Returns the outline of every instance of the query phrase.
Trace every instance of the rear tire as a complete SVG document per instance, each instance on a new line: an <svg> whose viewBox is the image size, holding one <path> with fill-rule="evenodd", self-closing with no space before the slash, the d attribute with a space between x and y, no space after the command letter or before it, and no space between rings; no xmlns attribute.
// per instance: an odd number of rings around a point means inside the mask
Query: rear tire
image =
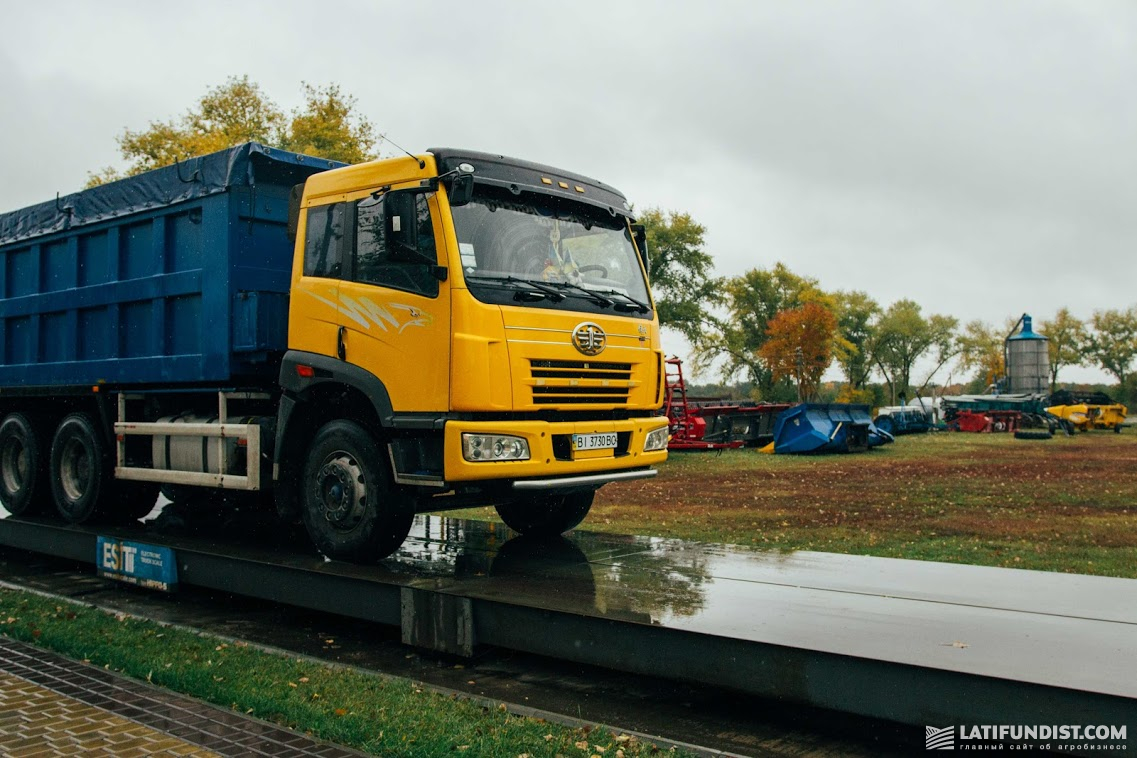
<svg viewBox="0 0 1137 758"><path fill-rule="evenodd" d="M1053 435L1047 430L1019 430L1013 433L1016 439L1031 440L1045 440L1050 439Z"/></svg>
<svg viewBox="0 0 1137 758"><path fill-rule="evenodd" d="M596 491L585 491L564 494L538 495L496 506L497 513L509 528L523 535L538 537L549 537L558 536L580 524L587 515L592 505Z"/></svg>
<svg viewBox="0 0 1137 758"><path fill-rule="evenodd" d="M309 535L319 551L330 558L363 563L374 563L390 555L402 544L410 530L415 513L412 500L405 494L393 488L384 461L382 449L373 435L361 426L351 421L339 420L328 423L320 429L310 447L302 479L301 516Z"/></svg>
<svg viewBox="0 0 1137 758"><path fill-rule="evenodd" d="M40 510L40 503L35 500L45 492L45 467L42 453L43 447L35 428L26 416L20 413L10 413L0 425L0 504L13 516Z"/></svg>
<svg viewBox="0 0 1137 758"><path fill-rule="evenodd" d="M89 519L100 509L101 501L110 488L111 476L107 444L92 418L86 413L76 413L63 418L56 430L51 448L50 479L53 498L59 514L69 523L81 523Z"/></svg>

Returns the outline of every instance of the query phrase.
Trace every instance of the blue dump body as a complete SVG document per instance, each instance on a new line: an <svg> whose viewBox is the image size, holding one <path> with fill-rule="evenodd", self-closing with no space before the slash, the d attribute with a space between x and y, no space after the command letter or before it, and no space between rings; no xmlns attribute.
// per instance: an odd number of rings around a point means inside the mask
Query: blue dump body
<svg viewBox="0 0 1137 758"><path fill-rule="evenodd" d="M0 216L0 385L28 387L87 386L96 384L245 383L275 379L279 356L286 348L292 245L286 235L290 189L314 173L344 165L250 143Z"/></svg>
<svg viewBox="0 0 1137 758"><path fill-rule="evenodd" d="M840 452L857 452L893 441L892 435L877 429L872 423L869 406L857 404L825 404L803 403L781 413L774 430L774 452L778 454L794 454Z"/></svg>

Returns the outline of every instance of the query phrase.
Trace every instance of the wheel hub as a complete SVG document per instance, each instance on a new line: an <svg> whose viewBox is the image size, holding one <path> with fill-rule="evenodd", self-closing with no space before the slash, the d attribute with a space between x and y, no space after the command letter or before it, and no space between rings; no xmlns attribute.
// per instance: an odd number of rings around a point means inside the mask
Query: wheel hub
<svg viewBox="0 0 1137 758"><path fill-rule="evenodd" d="M328 456L321 468L316 483L316 495L325 519L336 528L347 531L355 527L363 517L366 505L366 484L362 470L355 460L343 453L336 453Z"/></svg>
<svg viewBox="0 0 1137 758"><path fill-rule="evenodd" d="M68 499L72 501L77 501L83 497L91 486L93 469L91 458L85 446L78 439L71 439L66 442L61 455L60 481Z"/></svg>
<svg viewBox="0 0 1137 758"><path fill-rule="evenodd" d="M0 454L0 472L6 492L15 493L22 489L28 479L28 456L26 446L18 439L8 439Z"/></svg>

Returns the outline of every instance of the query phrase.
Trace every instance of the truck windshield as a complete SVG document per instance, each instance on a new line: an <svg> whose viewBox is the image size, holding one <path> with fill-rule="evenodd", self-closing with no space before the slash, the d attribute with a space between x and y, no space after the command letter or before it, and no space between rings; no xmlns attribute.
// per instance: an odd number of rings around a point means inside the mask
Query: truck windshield
<svg viewBox="0 0 1137 758"><path fill-rule="evenodd" d="M593 310L614 309L625 312L646 313L650 311L648 292L625 218L560 198L496 196L487 191L466 205L452 209L464 276L475 297L488 302L527 302L547 307Z"/></svg>

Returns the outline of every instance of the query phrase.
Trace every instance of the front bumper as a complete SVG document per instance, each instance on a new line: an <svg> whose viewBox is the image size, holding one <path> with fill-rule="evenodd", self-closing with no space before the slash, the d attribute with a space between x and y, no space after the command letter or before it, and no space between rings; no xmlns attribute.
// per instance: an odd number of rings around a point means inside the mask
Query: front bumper
<svg viewBox="0 0 1137 758"><path fill-rule="evenodd" d="M659 416L614 421L558 422L530 421L447 421L444 432L444 478L449 483L500 480L516 481L514 487L521 489L525 487L519 480L531 479L543 489L555 488L556 484L547 484L559 477L576 477L645 468L663 462L667 456L666 449L644 454L643 447L647 433L668 424L666 417ZM503 461L469 462L462 457L462 433L501 434L524 438L530 447L530 459L523 461ZM595 433L617 433L619 442L615 450L604 450L572 452L569 440L573 434L590 434ZM593 481L597 486L609 480L599 478Z"/></svg>

